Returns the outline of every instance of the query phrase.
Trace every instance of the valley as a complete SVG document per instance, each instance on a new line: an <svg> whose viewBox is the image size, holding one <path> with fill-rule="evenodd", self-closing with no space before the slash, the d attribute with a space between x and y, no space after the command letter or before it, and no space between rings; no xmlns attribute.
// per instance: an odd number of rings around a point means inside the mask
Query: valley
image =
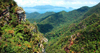
<svg viewBox="0 0 100 53"><path fill-rule="evenodd" d="M40 32L46 35L44 36L49 39L49 40L46 50L47 53L67 53L72 52L70 53L81 52L85 53L88 52L86 53L95 52L99 52L99 41L100 37L99 39L100 32L99 34L100 29L99 31L100 27L99 29L100 21L100 15L99 17L100 11L100 3L95 6L91 7L84 6L80 8L69 12L63 11L49 15L43 18L41 18L37 24Z"/></svg>
<svg viewBox="0 0 100 53"><path fill-rule="evenodd" d="M50 4L49 6L47 1L46 1L42 3L41 0L37 0L40 2L32 1L20 0L20 2L17 0L0 0L0 53L100 53L100 3L97 4L96 2L92 3L88 2L91 4L95 4L97 5L95 5L90 7L91 6L85 6L86 2L85 2L84 7L82 4L84 3L76 3L71 1L70 6L69 4L68 1L63 0L63 1L60 0L56 1L56 0L52 2L52 0L49 1L49 5ZM76 9L72 8L72 4L80 4L81 5L81 7L78 5L80 7L78 8ZM27 11L24 11L28 8L36 9L34 11L28 10L32 13L28 13ZM67 6L64 6L65 2L67 2L68 4ZM62 5L57 5L60 3ZM46 12L44 13L39 13L41 12ZM35 5L31 5L31 4L35 3L33 4ZM26 3L30 3L30 6L29 4ZM76 5L75 7L77 7ZM26 4L28 5L25 5ZM54 5L51 5L52 4ZM68 6L70 7L67 7Z"/></svg>

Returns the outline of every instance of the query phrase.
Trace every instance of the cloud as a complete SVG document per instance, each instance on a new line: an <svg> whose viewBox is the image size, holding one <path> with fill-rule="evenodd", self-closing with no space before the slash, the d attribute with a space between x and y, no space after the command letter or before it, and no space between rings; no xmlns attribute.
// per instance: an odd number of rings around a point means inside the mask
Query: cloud
<svg viewBox="0 0 100 53"><path fill-rule="evenodd" d="M100 1L98 0L15 0L19 6L24 7L32 7L39 6L48 5L55 6L59 6L67 8L71 7L75 9L79 8L83 6L89 6L90 7L95 5L99 3ZM49 6L49 8L50 8L50 7ZM55 10L55 9L54 8L54 10Z"/></svg>
<svg viewBox="0 0 100 53"><path fill-rule="evenodd" d="M68 8L56 6L47 5L43 5L41 6L29 7L24 7L24 9L25 11L30 13L31 12L35 12L44 13L48 11L59 12L63 10L68 12L69 11L73 10L73 8L71 8L71 7L67 9Z"/></svg>
<svg viewBox="0 0 100 53"><path fill-rule="evenodd" d="M60 6L68 8L69 7L74 7L72 8L77 7L78 7L78 4L80 8L80 4L82 6L88 5L86 6L92 6L100 2L98 1L100 0L15 0L18 4L19 6L24 7L33 7L39 5L49 5L56 6ZM77 6L76 7L76 5L77 5Z"/></svg>
<svg viewBox="0 0 100 53"><path fill-rule="evenodd" d="M24 7L32 7L40 5L49 5L56 6L60 6L68 8L70 7L77 8L79 5L79 7L82 6L86 6L84 5L88 6L92 6L100 2L98 1L100 0L15 0L19 6Z"/></svg>

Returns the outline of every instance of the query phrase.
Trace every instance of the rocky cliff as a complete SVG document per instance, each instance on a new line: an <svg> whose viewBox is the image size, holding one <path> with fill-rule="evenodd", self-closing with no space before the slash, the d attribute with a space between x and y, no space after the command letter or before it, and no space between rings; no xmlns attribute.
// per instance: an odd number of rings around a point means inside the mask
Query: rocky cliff
<svg viewBox="0 0 100 53"><path fill-rule="evenodd" d="M0 53L44 53L45 51L45 47L48 41L44 36L43 38L43 34L42 34L37 30L37 26L36 24L32 24L28 21L26 19L25 10L24 12L23 8L17 6L16 2L15 2L12 0L0 0Z"/></svg>

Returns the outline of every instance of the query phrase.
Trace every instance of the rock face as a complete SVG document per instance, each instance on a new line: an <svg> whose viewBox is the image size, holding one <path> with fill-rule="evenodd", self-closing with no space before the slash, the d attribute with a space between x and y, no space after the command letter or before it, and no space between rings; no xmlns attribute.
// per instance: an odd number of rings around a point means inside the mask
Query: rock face
<svg viewBox="0 0 100 53"><path fill-rule="evenodd" d="M10 17L9 8L9 6L5 7L8 9L3 9L2 13L0 15L0 19L4 16L6 16L6 18Z"/></svg>
<svg viewBox="0 0 100 53"><path fill-rule="evenodd" d="M19 22L24 21L25 23L26 19L26 15L24 10L20 7L16 7L15 9L17 16L19 20ZM10 13L9 12L10 6L7 6L5 10L4 8L2 12L0 15L0 20L3 16L7 16L5 18L6 21L10 21L7 19L10 17Z"/></svg>
<svg viewBox="0 0 100 53"><path fill-rule="evenodd" d="M40 44L40 48L42 48L42 53L46 53L45 50L45 48L43 44ZM45 38L42 38L41 42L43 43L44 41L47 45L48 39L44 37Z"/></svg>
<svg viewBox="0 0 100 53"><path fill-rule="evenodd" d="M47 38L43 38L42 41L47 42L48 42L48 39Z"/></svg>
<svg viewBox="0 0 100 53"><path fill-rule="evenodd" d="M16 11L18 18L21 23L22 19L25 23L26 19L26 15L24 10L20 7L15 7L17 8Z"/></svg>

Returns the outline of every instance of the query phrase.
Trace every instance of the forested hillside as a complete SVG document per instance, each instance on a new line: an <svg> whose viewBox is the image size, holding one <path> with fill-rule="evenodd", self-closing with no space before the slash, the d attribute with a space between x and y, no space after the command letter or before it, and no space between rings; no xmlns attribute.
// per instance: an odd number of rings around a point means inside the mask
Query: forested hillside
<svg viewBox="0 0 100 53"><path fill-rule="evenodd" d="M50 15L39 20L41 21L38 23L39 31L45 34L45 38L46 36L49 40L49 42L46 48L46 52L49 53L92 53L90 52L95 53L100 53L100 35L99 37L100 33L99 34L100 30L100 14L99 16L100 12L100 3L92 7L89 7L85 6L75 10L68 12L62 11L58 13L56 13L52 15Z"/></svg>
<svg viewBox="0 0 100 53"><path fill-rule="evenodd" d="M56 13L54 12L48 12L41 14L37 12L32 12L34 13L26 13L26 18L32 23L36 22L40 22L42 20L39 20L45 17Z"/></svg>
<svg viewBox="0 0 100 53"><path fill-rule="evenodd" d="M100 6L99 8L100 4L99 4L95 6L90 8L91 9L86 12L86 13L79 17L75 20L73 19L72 23L67 22L69 23L68 24L66 23L67 24L63 24L67 26L63 26L63 25L57 28L58 30L53 30L49 33L46 34L49 36L46 36L50 38L51 37L59 36L59 33L61 35L62 34L69 30L68 28L72 26L74 26L78 23L81 22L81 21L94 13L99 14L100 8L99 10ZM85 23L87 23L86 21ZM60 29L58 29L58 28L59 28Z"/></svg>
<svg viewBox="0 0 100 53"><path fill-rule="evenodd" d="M83 15L78 19L73 22L73 23L66 27L65 25L62 29L63 30L58 31L60 32L52 33L53 35L50 36L52 37L52 36L56 38L52 38L51 38L48 44L46 52L47 51L49 53L70 53L68 52L75 53L79 53L77 52L82 53L82 52L85 53L91 53L91 52L95 53L93 52L100 53L100 35L99 37L100 33L99 34L100 30L100 14L99 16L100 12L100 2L98 5L94 6L91 8ZM55 36L59 35L59 37L57 37Z"/></svg>
<svg viewBox="0 0 100 53"><path fill-rule="evenodd" d="M64 26L68 26L73 23L75 20L79 19L82 15L84 15L84 13L86 13L90 8L89 7L85 6L78 9L69 12L62 11L58 13L55 13L55 14L48 16L47 17L40 19L42 21L38 25L40 32L44 33L44 34L48 32L50 32L48 33L48 37L49 37L49 34L51 34L52 32L56 32L56 31L58 32L59 30L61 30L61 28L63 28ZM48 24L50 27L48 27ZM48 27L48 28L47 27ZM50 33L51 32L51 33Z"/></svg>
<svg viewBox="0 0 100 53"><path fill-rule="evenodd" d="M23 8L19 7L14 0L0 0L0 53L40 53L45 52L45 46L48 40L43 36L44 35L40 33L37 29L38 29L36 24L32 24L27 20L26 19L25 10L24 12Z"/></svg>
<svg viewBox="0 0 100 53"><path fill-rule="evenodd" d="M47 12L43 14L37 13L39 12L29 13L25 13L24 9L23 8L18 6L14 0L0 0L0 53L100 53L100 3L99 3L96 5L91 7L85 6L82 7L69 12L63 11L57 13L51 12ZM27 21L26 19L27 17Z"/></svg>

